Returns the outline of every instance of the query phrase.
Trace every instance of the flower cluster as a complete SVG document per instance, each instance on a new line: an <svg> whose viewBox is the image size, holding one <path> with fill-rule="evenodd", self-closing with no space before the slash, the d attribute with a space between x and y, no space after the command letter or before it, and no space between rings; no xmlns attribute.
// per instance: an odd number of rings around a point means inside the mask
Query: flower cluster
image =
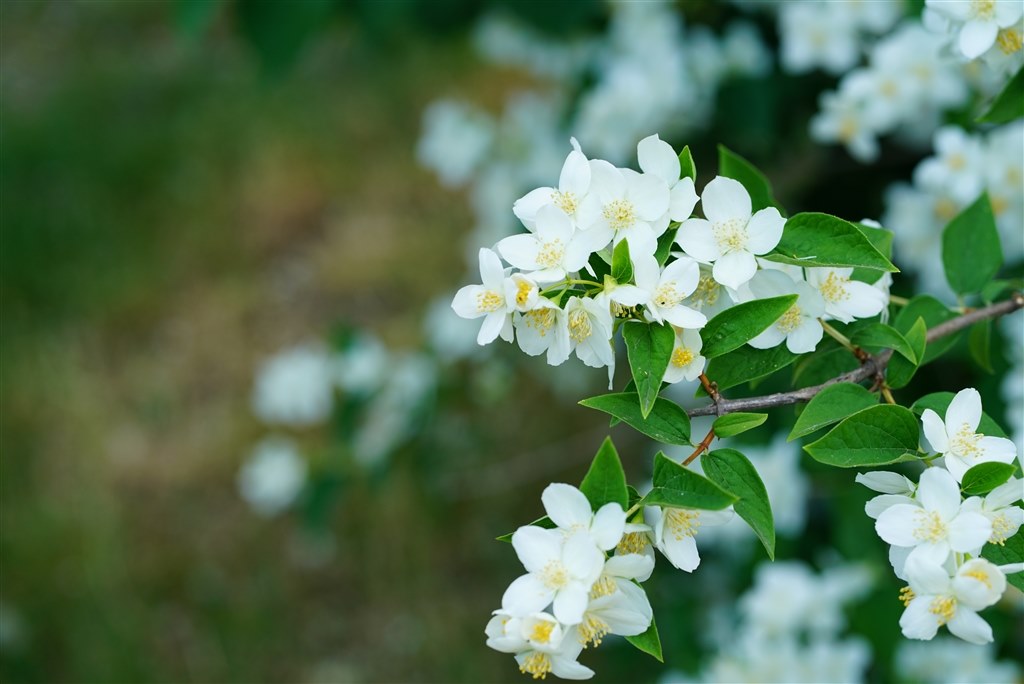
<svg viewBox="0 0 1024 684"><path fill-rule="evenodd" d="M778 28L780 40L781 65L788 73L804 73L819 67L832 74L843 73L859 63L865 39L885 33L897 22L902 14L902 6L896 2L859 2L855 0L807 0L796 3L780 3L778 7Z"/></svg>
<svg viewBox="0 0 1024 684"><path fill-rule="evenodd" d="M784 344L794 353L813 352L823 335L822 320L851 321L880 314L888 303L886 278L873 285L851 279L853 268L804 268L780 264L763 259L781 240L785 220L774 206L754 211L749 193L739 181L719 176L708 183L699 197L689 176L682 176L680 160L670 146L655 135L642 139L636 149L641 172L586 157L576 140L563 165L557 187L536 188L515 202L512 210L529 232L501 239L494 250L479 250L481 284L465 286L455 295L451 308L462 318L483 318L477 343L517 339L521 349L529 355L545 354L549 365L560 365L574 353L586 366L607 368L611 387L615 361L612 340L616 319L633 318L672 325L676 331L675 347L664 380L670 383L696 379L704 367L699 333L709 317L736 303L784 295L797 295L797 301L772 325L748 343L762 350ZM600 281L581 277L596 272L593 257L614 268L620 242L627 244L630 277L621 282L607 272ZM659 244L670 227L677 228L671 243L663 246L680 250L658 256ZM699 201L705 218L691 216Z"/></svg>
<svg viewBox="0 0 1024 684"><path fill-rule="evenodd" d="M926 0L926 7L923 19L928 26L947 35L960 54L968 60L980 58L988 64L1010 75L1024 64L1024 5L1017 0Z"/></svg>
<svg viewBox="0 0 1024 684"><path fill-rule="evenodd" d="M916 483L897 473L882 471L859 475L856 481L881 494L867 503L866 513L876 520L876 531L885 542L891 544L890 557L896 575L909 583L899 594L906 608L899 623L906 638L931 640L944 624L954 636L980 645L992 641L991 627L976 613L998 601L1006 587L1005 573L1024 571L1022 564L998 566L979 555L985 544L1002 544L1016 533L1024 520L1024 509L1014 505L1024 494L1023 480L1012 478L982 496L963 497L960 485L969 469L983 463L1012 463L1016 457L1016 447L1009 439L984 435L976 431L983 417L980 396L975 389L964 389L952 399L943 418L929 408L922 415L925 438L942 459L942 467L935 460Z"/></svg>

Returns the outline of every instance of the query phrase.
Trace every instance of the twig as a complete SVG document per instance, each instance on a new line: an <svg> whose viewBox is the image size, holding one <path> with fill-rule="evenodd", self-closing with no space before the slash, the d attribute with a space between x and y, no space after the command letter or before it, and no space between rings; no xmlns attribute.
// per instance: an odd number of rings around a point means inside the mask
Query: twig
<svg viewBox="0 0 1024 684"><path fill-rule="evenodd" d="M699 379L704 389L712 400L718 416L724 415L724 411L720 409L720 404L724 399L721 395L717 387L717 384L709 380L709 379L704 373L700 373Z"/></svg>
<svg viewBox="0 0 1024 684"><path fill-rule="evenodd" d="M808 401L828 386L844 382L859 383L882 375L893 354L893 350L887 350L876 356L868 355L860 367L818 385L787 392L749 398L728 400L722 399L714 403L686 411L690 417L716 415L734 412L762 409L795 404ZM970 312L944 322L928 330L926 338L928 343L953 334L976 323L1009 314L1024 307L1024 294L1014 293L1010 299L982 308Z"/></svg>
<svg viewBox="0 0 1024 684"><path fill-rule="evenodd" d="M682 464L683 466L687 466L703 452L708 449L715 436L714 430L712 427L702 441L696 446L695 450Z"/></svg>

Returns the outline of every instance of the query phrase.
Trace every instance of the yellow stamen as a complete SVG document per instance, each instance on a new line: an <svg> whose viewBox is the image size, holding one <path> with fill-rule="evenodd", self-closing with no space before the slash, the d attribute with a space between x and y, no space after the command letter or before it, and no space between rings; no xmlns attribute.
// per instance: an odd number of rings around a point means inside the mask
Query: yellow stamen
<svg viewBox="0 0 1024 684"><path fill-rule="evenodd" d="M554 191L551 196L552 202L566 214L571 215L575 213L578 207L578 201L574 193L570 191L564 192Z"/></svg>
<svg viewBox="0 0 1024 684"><path fill-rule="evenodd" d="M520 666L520 671L524 674L528 674L532 675L533 679L545 679L547 674L551 671L552 667L550 659L547 654L535 651L525 657Z"/></svg>
<svg viewBox="0 0 1024 684"><path fill-rule="evenodd" d="M650 542L646 534L642 532L631 532L624 534L616 548L617 554L640 554L646 549Z"/></svg>
<svg viewBox="0 0 1024 684"><path fill-rule="evenodd" d="M901 588L899 595L899 599L905 607L909 605L915 598L915 594L913 590L908 586Z"/></svg>
<svg viewBox="0 0 1024 684"><path fill-rule="evenodd" d="M746 227L747 221L742 219L731 219L724 222L714 224L712 230L715 239L719 247L723 254L736 250L745 249L748 238Z"/></svg>
<svg viewBox="0 0 1024 684"><path fill-rule="evenodd" d="M949 622L953 617L956 611L956 599L951 596L939 596L932 601L929 607L930 612L938 616L940 626Z"/></svg>
<svg viewBox="0 0 1024 684"><path fill-rule="evenodd" d="M776 324L780 331L786 334L790 333L800 325L802 312L799 306L794 304L779 319Z"/></svg>
<svg viewBox="0 0 1024 684"><path fill-rule="evenodd" d="M568 324L571 339L577 343L582 343L592 335L592 327L589 315L584 309L577 309L569 314Z"/></svg>
<svg viewBox="0 0 1024 684"><path fill-rule="evenodd" d="M590 614L588 614L578 628L579 632L579 639L584 648L588 648L589 645L596 647L600 645L604 636L608 634L610 630L610 626L602 620Z"/></svg>
<svg viewBox="0 0 1024 684"><path fill-rule="evenodd" d="M556 623L544 620L542 620L535 623L530 635L530 640L539 643L546 643L550 641L550 637Z"/></svg>
<svg viewBox="0 0 1024 684"><path fill-rule="evenodd" d="M616 230L622 230L630 228L636 221L635 208L631 202L624 200L614 200L603 207L603 217L608 220L612 228Z"/></svg>
<svg viewBox="0 0 1024 684"><path fill-rule="evenodd" d="M665 526L678 542L687 537L692 537L696 535L700 525L700 512L696 510L670 508L664 509L665 521Z"/></svg>
<svg viewBox="0 0 1024 684"><path fill-rule="evenodd" d="M490 313L501 309L504 305L504 298L500 293L493 290L487 290L477 294L477 307L479 312L484 313Z"/></svg>
<svg viewBox="0 0 1024 684"><path fill-rule="evenodd" d="M692 362L695 357L692 351L686 348L679 347L674 350L671 359L672 364L677 367L680 368L684 367Z"/></svg>

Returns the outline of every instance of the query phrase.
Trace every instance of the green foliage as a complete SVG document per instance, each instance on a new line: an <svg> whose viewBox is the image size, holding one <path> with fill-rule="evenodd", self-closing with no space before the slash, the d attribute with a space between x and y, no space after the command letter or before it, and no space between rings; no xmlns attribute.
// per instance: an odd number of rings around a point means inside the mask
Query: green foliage
<svg viewBox="0 0 1024 684"><path fill-rule="evenodd" d="M750 195L753 211L773 206L785 215L781 207L774 198L770 183L764 174L746 160L728 149L724 145L719 145L719 174L725 177L731 178L741 183Z"/></svg>
<svg viewBox="0 0 1024 684"><path fill-rule="evenodd" d="M257 54L266 72L271 75L279 75L292 66L310 39L329 18L335 7L333 0L305 0L301 2L268 2L264 0L240 0L237 4L237 18L241 33Z"/></svg>
<svg viewBox="0 0 1024 684"><path fill-rule="evenodd" d="M898 272L897 268L877 249L858 227L851 223L830 215L821 213L800 213L791 217L786 221L782 237L774 251L765 257L769 260L806 267L859 267L881 271Z"/></svg>
<svg viewBox="0 0 1024 684"><path fill-rule="evenodd" d="M965 209L946 226L942 236L942 259L947 280L954 291L961 295L980 293L1001 268L1003 256L991 204L987 193L983 193L976 201Z"/></svg>
<svg viewBox="0 0 1024 684"><path fill-rule="evenodd" d="M827 387L811 399L797 419L787 439L789 441L812 433L837 422L852 414L878 404L877 396L861 386L853 383L839 383Z"/></svg>
<svg viewBox="0 0 1024 684"><path fill-rule="evenodd" d="M922 318L927 328L932 328L958 315L932 296L926 295L919 295L911 299L908 304L900 309L893 322L893 326L912 342L909 330L916 324L918 318ZM929 363L944 353L955 344L959 337L959 333L935 340L929 344L921 360L920 365Z"/></svg>
<svg viewBox="0 0 1024 684"><path fill-rule="evenodd" d="M177 0L175 7L175 21L181 31L190 39L197 39L205 33L216 17L218 11L222 5L222 0Z"/></svg>
<svg viewBox="0 0 1024 684"><path fill-rule="evenodd" d="M678 232L679 224L674 221L670 226L658 239L655 256L660 266L664 267L673 248L676 236Z"/></svg>
<svg viewBox="0 0 1024 684"><path fill-rule="evenodd" d="M618 283L627 283L631 281L633 277L633 268L630 256L628 241L622 240L615 247L613 251L611 269L611 276Z"/></svg>
<svg viewBox="0 0 1024 684"><path fill-rule="evenodd" d="M771 374L791 364L800 357L787 349L785 345L781 344L773 348L761 350L746 345L711 360L706 369L706 375L717 384L719 390L724 390Z"/></svg>
<svg viewBox="0 0 1024 684"><path fill-rule="evenodd" d="M978 122L999 124L1011 122L1024 116L1024 67L1022 67L1009 81L1001 92L996 96L983 114L978 118Z"/></svg>
<svg viewBox="0 0 1024 684"><path fill-rule="evenodd" d="M1024 562L1024 528L1021 528L1014 536L1008 539L1002 544L986 544L982 551L981 556L998 565L1001 565ZM1006 575L1008 583L1024 592L1024 573L1019 572Z"/></svg>
<svg viewBox="0 0 1024 684"><path fill-rule="evenodd" d="M914 364L919 363L916 351L904 336L897 329L882 323L871 323L858 329L850 336L851 342L871 352L876 353L884 349L892 349Z"/></svg>
<svg viewBox="0 0 1024 684"><path fill-rule="evenodd" d="M628 494L625 474L618 454L609 436L604 441L595 456L588 471L580 485L580 489L587 497L595 511L607 503L617 503L625 509L628 505Z"/></svg>
<svg viewBox="0 0 1024 684"><path fill-rule="evenodd" d="M884 256L887 260L891 260L892 254L893 233L883 228L877 228L858 223L852 224L865 236L878 252ZM851 279L874 284L882 275L878 270L861 267L856 267L851 275Z"/></svg>
<svg viewBox="0 0 1024 684"><path fill-rule="evenodd" d="M667 507L713 510L721 510L736 502L738 497L723 489L710 480L668 459L663 453L659 452L655 458L652 490L643 498L643 504Z"/></svg>
<svg viewBox="0 0 1024 684"><path fill-rule="evenodd" d="M713 429L716 436L722 438L734 436L755 428L763 424L768 418L768 414L758 413L733 412L716 418L713 424Z"/></svg>
<svg viewBox="0 0 1024 684"><path fill-rule="evenodd" d="M985 371L990 374L994 372L991 359L991 337L992 321L982 321L971 327L968 336L968 346L971 356L978 365Z"/></svg>
<svg viewBox="0 0 1024 684"><path fill-rule="evenodd" d="M627 349L627 355L633 379L637 389L642 418L646 419L652 410L661 388L663 378L672 354L676 335L670 325L629 321L623 327L623 336Z"/></svg>
<svg viewBox="0 0 1024 684"><path fill-rule="evenodd" d="M710 320L700 332L703 344L701 353L709 360L735 350L758 335L770 326L796 302L798 298L796 294L756 300L734 306L720 313Z"/></svg>
<svg viewBox="0 0 1024 684"><path fill-rule="evenodd" d="M629 643L641 651L650 655L660 662L664 662L660 638L654 618L652 617L651 624L645 632L639 635L625 637L628 643Z"/></svg>
<svg viewBox="0 0 1024 684"><path fill-rule="evenodd" d="M720 486L737 495L739 499L734 505L735 512L748 523L762 543L769 557L774 561L775 547L775 531L771 506L766 489L756 469L741 452L731 449L720 449L704 454L701 458L701 463L706 476Z"/></svg>
<svg viewBox="0 0 1024 684"><path fill-rule="evenodd" d="M661 443L680 445L690 445L690 421L685 411L672 401L661 397L656 398L653 408L646 418L641 413L637 393L615 393L595 396L578 402L583 406L605 412L626 423L638 431Z"/></svg>
<svg viewBox="0 0 1024 684"><path fill-rule="evenodd" d="M685 145L679 155L679 159L681 171L680 178L686 178L687 177L696 182L697 176L696 165L688 145Z"/></svg>
<svg viewBox="0 0 1024 684"><path fill-rule="evenodd" d="M937 392L923 396L913 403L910 408L914 413L921 415L927 408L936 412L940 418L944 418L949 405L955 396L953 392ZM1006 438L1007 436L998 423L987 414L983 412L978 428L982 434Z"/></svg>
<svg viewBox="0 0 1024 684"><path fill-rule="evenodd" d="M847 417L823 437L804 448L814 459L822 463L843 468L882 465L904 460L907 454L914 454L918 451L919 429L917 419L911 411L901 406L893 405L876 405L862 410Z"/></svg>
<svg viewBox="0 0 1024 684"><path fill-rule="evenodd" d="M988 493L997 487L1007 482L1017 471L1017 466L1013 463L985 462L972 467L962 476L961 487L964 494L970 496L983 495Z"/></svg>
<svg viewBox="0 0 1024 684"><path fill-rule="evenodd" d="M917 361L926 357L927 345L927 330L923 318L918 318L904 336L913 353L915 360L913 361L904 356L893 356L890 360L886 373L886 382L892 388L897 389L907 386L921 364Z"/></svg>

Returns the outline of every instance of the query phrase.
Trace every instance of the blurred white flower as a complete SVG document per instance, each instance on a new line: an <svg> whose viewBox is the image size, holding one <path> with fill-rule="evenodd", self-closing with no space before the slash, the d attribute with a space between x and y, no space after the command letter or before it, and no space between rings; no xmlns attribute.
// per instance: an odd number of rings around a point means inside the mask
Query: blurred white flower
<svg viewBox="0 0 1024 684"><path fill-rule="evenodd" d="M988 644L981 646L949 638L938 638L928 642L915 642L905 641L898 644L895 659L895 668L902 681L914 681L923 684L946 684L950 682L985 682L991 684L1014 684L1020 681L1022 674L1020 665L1012 661L996 661L995 647Z"/></svg>
<svg viewBox="0 0 1024 684"><path fill-rule="evenodd" d="M304 486L307 472L307 464L299 452L296 444L287 438L275 436L266 438L257 444L239 472L237 482L240 494L258 514L268 517L275 516L291 506Z"/></svg>
<svg viewBox="0 0 1024 684"><path fill-rule="evenodd" d="M468 104L451 100L437 100L429 106L423 116L423 132L417 144L417 157L421 164L437 173L442 183L451 187L460 186L466 183L484 160L494 140L495 125L491 117Z"/></svg>
<svg viewBox="0 0 1024 684"><path fill-rule="evenodd" d="M326 421L332 408L335 377L332 358L324 347L315 343L307 343L284 350L264 362L257 371L252 402L253 411L264 423L298 426L314 425Z"/></svg>

